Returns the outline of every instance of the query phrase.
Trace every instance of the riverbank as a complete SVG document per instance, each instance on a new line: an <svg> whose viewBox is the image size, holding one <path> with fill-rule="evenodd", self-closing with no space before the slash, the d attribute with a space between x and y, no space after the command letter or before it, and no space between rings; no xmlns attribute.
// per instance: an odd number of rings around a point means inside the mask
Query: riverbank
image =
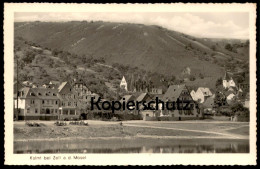
<svg viewBox="0 0 260 169"><path fill-rule="evenodd" d="M249 123L214 122L214 123L202 121L170 122L155 122L133 121L129 121L123 122L123 126L118 122L94 121L88 120L88 126L84 126L70 125L62 126L58 126L54 125L54 121L36 121L41 127L30 127L24 124L26 122L14 122L14 141L60 140L81 139L121 139L144 138L148 138L161 139L165 138L178 139L193 139L197 138L212 139L249 139Z"/></svg>

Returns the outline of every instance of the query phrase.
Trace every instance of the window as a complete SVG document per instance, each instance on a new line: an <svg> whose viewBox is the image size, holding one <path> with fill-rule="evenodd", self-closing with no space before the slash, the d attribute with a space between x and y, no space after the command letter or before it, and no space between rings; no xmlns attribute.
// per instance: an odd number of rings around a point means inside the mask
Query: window
<svg viewBox="0 0 260 169"><path fill-rule="evenodd" d="M53 92L53 96L56 96L55 92L54 94Z"/></svg>
<svg viewBox="0 0 260 169"><path fill-rule="evenodd" d="M75 106L77 106L77 102L75 102Z"/></svg>
<svg viewBox="0 0 260 169"><path fill-rule="evenodd" d="M44 102L46 101L42 100L42 104L46 103Z"/></svg>
<svg viewBox="0 0 260 169"><path fill-rule="evenodd" d="M54 100L52 100L52 104L54 104Z"/></svg>
<svg viewBox="0 0 260 169"><path fill-rule="evenodd" d="M58 102L56 99L56 104L57 106Z"/></svg>
<svg viewBox="0 0 260 169"><path fill-rule="evenodd" d="M27 108L27 113L30 113L30 108Z"/></svg>
<svg viewBox="0 0 260 169"><path fill-rule="evenodd" d="M35 109L35 113L38 113L38 109Z"/></svg>
<svg viewBox="0 0 260 169"><path fill-rule="evenodd" d="M31 100L31 104L34 104L34 100Z"/></svg>
<svg viewBox="0 0 260 169"><path fill-rule="evenodd" d="M146 117L149 117L149 114L146 114Z"/></svg>
<svg viewBox="0 0 260 169"><path fill-rule="evenodd" d="M58 110L56 108L55 111L56 115L58 112Z"/></svg>
<svg viewBox="0 0 260 169"><path fill-rule="evenodd" d="M37 94L40 96L43 94L39 93Z"/></svg>
<svg viewBox="0 0 260 169"><path fill-rule="evenodd" d="M68 106L71 106L71 102L68 102Z"/></svg>

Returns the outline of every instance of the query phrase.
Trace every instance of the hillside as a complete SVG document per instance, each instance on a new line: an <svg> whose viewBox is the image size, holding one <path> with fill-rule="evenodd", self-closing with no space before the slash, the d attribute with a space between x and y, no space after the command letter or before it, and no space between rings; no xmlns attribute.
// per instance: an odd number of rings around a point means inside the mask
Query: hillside
<svg viewBox="0 0 260 169"><path fill-rule="evenodd" d="M36 46L40 46L44 49L52 51L57 51L57 53L62 55L62 51L71 53L70 57L61 58L62 61L68 62L71 66L85 68L87 59L91 58L103 60L106 66L111 66L116 63L133 68L137 68L151 73L156 72L159 74L173 76L178 78L182 78L182 72L186 67L190 68L191 72L195 79L192 84L198 85L202 81L204 86L214 87L215 82L218 78L223 76L227 64L237 63L238 67L243 62L249 60L248 53L248 45L244 42L233 42L227 40L201 39L197 38L177 32L168 30L158 26L150 26L138 24L100 22L72 21L74 22L30 22L26 23L20 22L14 24L15 28L15 39L21 38ZM232 48L225 48L228 43L232 44ZM201 74L204 78L198 79ZM102 65L102 70L106 67ZM121 72L123 75L125 72Z"/></svg>

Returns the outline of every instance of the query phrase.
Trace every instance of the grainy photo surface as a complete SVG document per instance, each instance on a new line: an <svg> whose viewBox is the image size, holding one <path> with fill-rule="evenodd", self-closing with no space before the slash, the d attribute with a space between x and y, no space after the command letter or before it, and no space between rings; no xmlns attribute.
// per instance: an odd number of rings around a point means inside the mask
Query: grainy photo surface
<svg viewBox="0 0 260 169"><path fill-rule="evenodd" d="M117 5L73 4L5 4L4 38L5 48L5 126L5 159L8 164L56 164L77 165L138 164L142 165L163 164L256 164L256 67L255 4L233 4L235 11L228 12L229 4L211 4L212 10L199 10L208 4L195 4L193 9L191 4L153 4L149 6L134 4ZM200 158L204 156L212 159L206 162ZM102 162L100 156L107 159Z"/></svg>

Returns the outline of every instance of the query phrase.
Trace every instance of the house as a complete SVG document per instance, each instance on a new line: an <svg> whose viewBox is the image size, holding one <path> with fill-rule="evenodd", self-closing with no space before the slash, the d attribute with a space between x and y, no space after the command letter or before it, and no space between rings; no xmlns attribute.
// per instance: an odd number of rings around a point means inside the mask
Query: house
<svg viewBox="0 0 260 169"><path fill-rule="evenodd" d="M144 108L143 104L148 105L148 104L150 101L154 101L154 100L153 96L147 93L141 93L136 99L137 102L141 103L140 106L138 106L139 111L138 109L137 114L141 114L144 120L148 120L146 118L150 117L154 117L159 115L159 113L155 114L157 113L153 110L144 110ZM150 105L153 106L154 106L154 104Z"/></svg>
<svg viewBox="0 0 260 169"><path fill-rule="evenodd" d="M120 88L124 89L124 90L128 91L127 87L127 83L125 78L124 75L120 83Z"/></svg>
<svg viewBox="0 0 260 169"><path fill-rule="evenodd" d="M60 84L60 82L58 81L53 80L48 83L51 84L59 86Z"/></svg>
<svg viewBox="0 0 260 169"><path fill-rule="evenodd" d="M24 87L19 90L18 95L18 107L17 104L17 97L15 97L15 108L19 107L18 116L18 120L53 120L58 119L59 102L60 102L58 97L57 96L57 89L41 88L36 88Z"/></svg>
<svg viewBox="0 0 260 169"><path fill-rule="evenodd" d="M80 113L77 109L79 105L79 103L76 91L74 89L68 82L62 82L58 88L58 98L60 99L60 103L59 112L60 116L59 119L65 119L78 118Z"/></svg>
<svg viewBox="0 0 260 169"><path fill-rule="evenodd" d="M230 93L227 97L227 101L232 100L236 95L234 93Z"/></svg>
<svg viewBox="0 0 260 169"><path fill-rule="evenodd" d="M131 101L132 102L136 101L135 100L135 96L131 95L125 95L121 98L120 103L123 104L124 104L124 101L126 106L127 104L127 103ZM129 107L132 109L135 109L133 110L129 110L129 112L134 113L134 114L138 111L136 111L134 106ZM122 113L124 110L120 110ZM126 108L125 110L128 111Z"/></svg>
<svg viewBox="0 0 260 169"><path fill-rule="evenodd" d="M213 114L214 101L214 97L211 97L207 98L203 104L204 112L204 114Z"/></svg>
<svg viewBox="0 0 260 169"><path fill-rule="evenodd" d="M91 99L92 97L95 101L97 100L99 96L96 94L90 91L89 89L83 81L82 79L78 79L80 80L75 80L74 83L73 87L75 91L80 104L79 103L78 107L82 113L86 113L88 108L88 105L90 105Z"/></svg>
<svg viewBox="0 0 260 169"><path fill-rule="evenodd" d="M177 120L190 119L197 119L201 117L202 117L202 113L199 108L197 108L196 102L193 100L188 89L187 89L186 85L171 85L166 92L163 97L164 102L168 102L172 104L170 105L172 108L174 103L176 108L173 110L169 110L165 109L163 110L163 114L173 118ZM189 105L185 110L184 108L186 104L184 103L189 103ZM181 104L180 102L178 107L177 105L178 103L176 102L181 101Z"/></svg>
<svg viewBox="0 0 260 169"><path fill-rule="evenodd" d="M248 83L240 83L238 88L240 89L237 91L242 93L243 92L249 92L249 89L250 87Z"/></svg>
<svg viewBox="0 0 260 169"><path fill-rule="evenodd" d="M148 102L154 99L152 97L150 94L146 93L141 93L136 99L136 101L141 102Z"/></svg>
<svg viewBox="0 0 260 169"><path fill-rule="evenodd" d="M130 101L134 101L135 99L136 98L132 95L124 95L120 101L122 104L123 102L128 103Z"/></svg>
<svg viewBox="0 0 260 169"><path fill-rule="evenodd" d="M231 76L230 77L226 71L223 78L223 86L225 89L231 87L236 87L236 85L234 81Z"/></svg>
<svg viewBox="0 0 260 169"><path fill-rule="evenodd" d="M203 103L205 100L207 98L213 95L212 94L212 93L209 88L199 87L195 93L194 89L190 94L192 96L193 100L198 101L201 103Z"/></svg>
<svg viewBox="0 0 260 169"><path fill-rule="evenodd" d="M163 93L161 88L152 88L150 92L148 93L153 94L162 94Z"/></svg>
<svg viewBox="0 0 260 169"><path fill-rule="evenodd" d="M30 81L23 81L22 84L24 86L30 87L34 84Z"/></svg>

